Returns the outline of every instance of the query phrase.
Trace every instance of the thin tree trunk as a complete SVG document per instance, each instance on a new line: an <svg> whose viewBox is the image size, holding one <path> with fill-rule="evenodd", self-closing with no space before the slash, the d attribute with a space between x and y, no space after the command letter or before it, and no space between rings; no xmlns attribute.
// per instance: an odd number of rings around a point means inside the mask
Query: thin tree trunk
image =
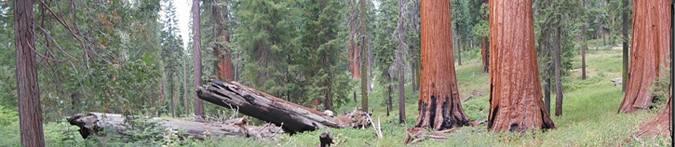
<svg viewBox="0 0 675 147"><path fill-rule="evenodd" d="M404 25L407 14L405 2L404 0L398 0L399 4L398 3L399 10L397 26L398 49L396 52L396 58L395 62L398 66L398 88L399 94L398 92L399 100L398 98L399 106L399 123L405 123L406 119L405 112L405 86L404 82L405 82L404 78L405 72L404 61L405 57L403 55L407 46L404 40L406 35L407 31Z"/></svg>
<svg viewBox="0 0 675 147"><path fill-rule="evenodd" d="M470 125L470 121L463 111L456 82L455 68L454 64L448 64L453 62L451 14L450 0L422 0L421 5L422 33L421 31L422 47L422 63L421 86L419 102L420 106L420 113L416 123L415 127L426 128L430 128L436 130L440 130Z"/></svg>
<svg viewBox="0 0 675 147"><path fill-rule="evenodd" d="M183 64L183 84L182 82L183 88L183 92L184 108L186 116L187 116L191 113L189 111L190 109L189 104L190 106L188 90L189 77L187 74L187 60L184 59Z"/></svg>
<svg viewBox="0 0 675 147"><path fill-rule="evenodd" d="M33 15L33 1L29 0L14 0L14 23L16 56L17 90L19 101L18 105L19 111L20 124L21 144L24 146L32 147L34 146L41 147L45 146L45 142L43 130L39 88L36 63L36 53Z"/></svg>
<svg viewBox="0 0 675 147"><path fill-rule="evenodd" d="M585 26L581 26L581 39L583 43L581 47L582 61L582 80L586 80L587 77L586 72L586 58L585 53L587 49L586 31L586 26L584 25ZM586 5L585 0L582 0L582 6L585 10L586 9ZM586 20L583 20L584 23L586 23Z"/></svg>
<svg viewBox="0 0 675 147"><path fill-rule="evenodd" d="M169 79L169 84L170 96L170 103L171 115L172 117L176 117L175 104L175 99L174 101L175 95L174 89L175 87L175 82L171 82L174 80ZM170 72L169 75L169 77L173 77L173 72Z"/></svg>
<svg viewBox="0 0 675 147"><path fill-rule="evenodd" d="M546 79L545 84L547 84L543 87L545 87L544 94L544 103L547 114L548 113L552 112L550 111L550 107L551 103L551 79L550 68L548 68L545 72L546 76L545 81Z"/></svg>
<svg viewBox="0 0 675 147"><path fill-rule="evenodd" d="M401 65L401 67L399 67L398 78L398 93L399 99L398 97L399 107L399 123L404 123L406 122L405 109L405 93L404 74L405 74L404 70ZM399 53L397 54L401 54L403 53Z"/></svg>
<svg viewBox="0 0 675 147"><path fill-rule="evenodd" d="M388 99L387 102L387 116L390 116L390 112L393 111L392 100L392 90L393 92L392 83L393 81L391 77L388 77L387 92Z"/></svg>
<svg viewBox="0 0 675 147"><path fill-rule="evenodd" d="M394 111L394 103L392 102L392 98L391 94L394 90L394 88L392 82L394 82L393 77L392 79L391 74L389 74L390 76L388 77L389 82L387 82L387 95L389 99L387 102L387 116L389 116L391 111Z"/></svg>
<svg viewBox="0 0 675 147"><path fill-rule="evenodd" d="M161 80L160 81L160 86L159 101L156 106L155 109L157 117L161 117L161 112L162 114L164 104L163 101L165 97L166 94L165 93L164 87L165 87L164 82L166 78L164 75L165 74L162 74L163 76ZM163 66L162 69L163 71Z"/></svg>
<svg viewBox="0 0 675 147"><path fill-rule="evenodd" d="M560 21L562 21L562 19L561 14L555 14L558 16L556 16L559 21L554 24L556 26L555 30L554 49L555 49L554 56L554 61L556 89L556 108L555 115L557 116L561 116L562 114L562 108L564 95L563 94L562 80L561 79L562 77L561 72L561 58L562 50L561 52L562 44L562 32L561 34L562 29ZM563 11L559 9L561 8L554 8L558 12ZM557 0L558 4L561 0Z"/></svg>
<svg viewBox="0 0 675 147"><path fill-rule="evenodd" d="M462 50L464 43L463 45L463 41L459 40L458 41L459 45L457 49L458 65L462 65L461 54L461 48Z"/></svg>
<svg viewBox="0 0 675 147"><path fill-rule="evenodd" d="M634 112L639 109L645 109L649 108L649 103L653 100L653 95L649 92L649 88L657 78L662 71L660 67L665 67L669 66L667 60L669 52L670 42L670 37L669 30L671 25L669 20L671 16L668 6L670 2L663 0L646 1L638 0L634 0L633 31L630 66L629 70L625 97L619 109L619 112L630 113Z"/></svg>
<svg viewBox="0 0 675 147"><path fill-rule="evenodd" d="M367 90L368 76L367 69L368 71L367 64L368 58L367 53L368 43L366 27L366 21L367 17L366 15L367 11L366 2L370 0L361 0L360 3L360 11L361 27L360 25L361 32L360 30L361 36L361 58L362 56L361 63L361 87L362 105L362 109L367 112L368 110L368 92Z"/></svg>
<svg viewBox="0 0 675 147"><path fill-rule="evenodd" d="M505 0L491 0L490 3L490 64L490 108L488 120L488 130L497 132L502 131L513 131L524 132L532 128L539 128L544 129L555 128L554 124L545 108L542 97L535 45L532 6L532 0L515 1Z"/></svg>
<svg viewBox="0 0 675 147"><path fill-rule="evenodd" d="M628 13L630 13L626 10L624 10L622 16L623 22L622 33L624 38L623 39L623 45L622 43L623 49L623 61L622 82L622 92L626 92L627 81L628 77L629 63L629 47L628 43L629 39L628 32L630 23ZM628 0L623 0L623 6L626 7L631 2Z"/></svg>
<svg viewBox="0 0 675 147"><path fill-rule="evenodd" d="M488 45L486 40L488 39L484 38L482 39L481 40L481 51L483 67L481 71L485 73L489 72L489 54L487 49Z"/></svg>
<svg viewBox="0 0 675 147"><path fill-rule="evenodd" d="M194 87L197 88L201 86L202 84L201 78L202 74L201 51L201 43L200 10L200 0L193 0L193 5L192 9L193 17L193 47L194 69ZM198 98L197 94L195 92L194 97L194 106L195 110L194 114L198 117L204 117L204 113L203 104L202 100Z"/></svg>
<svg viewBox="0 0 675 147"><path fill-rule="evenodd" d="M560 116L562 115L563 95L563 90L561 76L561 45L562 47L561 40L561 28L559 23L555 25L557 25L558 26L556 30L556 40L555 38L556 43L554 44L555 52L555 57L554 61L556 89L556 109L555 114L556 116Z"/></svg>

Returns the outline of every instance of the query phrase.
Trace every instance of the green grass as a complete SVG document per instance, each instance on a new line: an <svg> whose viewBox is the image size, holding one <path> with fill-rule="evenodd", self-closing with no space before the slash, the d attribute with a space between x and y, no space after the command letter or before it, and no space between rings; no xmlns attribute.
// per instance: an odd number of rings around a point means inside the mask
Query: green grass
<svg viewBox="0 0 675 147"><path fill-rule="evenodd" d="M488 132L485 125L474 127L464 127L453 133L449 134L449 139L441 141L427 140L414 144L414 146L650 146L667 145L671 141L666 138L643 138L637 141L632 137L641 123L654 117L659 110L651 111L643 111L632 114L620 114L616 113L623 98L621 87L614 86L610 79L621 77L621 50L593 50L588 52L588 80L581 80L581 73L573 72L564 79L565 91L564 103L562 116L551 116L557 128L545 131L532 130L525 134L517 133L498 133ZM376 85L370 95L370 105L374 110L373 119L381 118L384 138L378 139L372 128L358 129L331 129L300 133L291 136L285 135L275 138L259 140L248 138L227 137L223 138L213 138L199 141L195 140L181 141L184 146L318 146L318 135L327 130L336 137L337 146L404 146L403 141L406 135L406 128L413 126L418 116L417 105L418 94L412 91L410 87L406 87L406 124L398 124L398 111L397 91L393 95L394 111L391 116L386 116L386 106L384 102L387 98L382 87ZM457 80L461 98L468 100L463 103L463 109L471 120L486 120L489 106L488 74L480 72L480 60L469 60L460 66L456 66ZM92 139L84 140L80 138L76 128L62 122L50 122L45 125L46 142L51 146L97 146L97 141ZM0 122L6 122L0 128L0 146L18 146L18 117L0 114ZM336 110L349 110L361 104L350 102ZM573 64L574 69L581 68L580 57L575 57ZM134 143L128 143L119 145L134 146Z"/></svg>

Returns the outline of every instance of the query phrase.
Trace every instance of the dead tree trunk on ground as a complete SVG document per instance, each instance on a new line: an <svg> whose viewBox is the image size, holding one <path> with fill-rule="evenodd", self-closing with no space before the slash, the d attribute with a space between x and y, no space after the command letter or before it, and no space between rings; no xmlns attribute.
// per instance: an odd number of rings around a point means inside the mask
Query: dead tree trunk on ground
<svg viewBox="0 0 675 147"><path fill-rule="evenodd" d="M325 113L296 104L287 101L234 82L224 82L216 80L211 80L210 84L198 88L197 93L200 98L214 104L228 108L237 110L242 113L265 121L270 122L282 127L285 131L292 134L297 132L308 131L325 128L341 128L369 126L369 121L365 116L370 114L360 111L356 111L347 115L339 117L330 116Z"/></svg>
<svg viewBox="0 0 675 147"><path fill-rule="evenodd" d="M178 134L179 137L186 137L191 136L197 139L203 139L209 136L232 136L262 138L270 138L283 133L283 130L278 127L270 125L262 126L244 126L247 122L246 118L234 119L230 121L213 123L207 123L187 121L174 119L152 118L147 121L157 123L162 128L170 128L177 131L182 129L187 133L183 134ZM88 138L89 136L102 137L102 131L111 129L119 133L124 135L126 129L130 127L125 121L125 117L119 114L111 114L91 112L87 114L77 114L69 118L68 121L71 125L75 125L80 127L79 132L83 138Z"/></svg>

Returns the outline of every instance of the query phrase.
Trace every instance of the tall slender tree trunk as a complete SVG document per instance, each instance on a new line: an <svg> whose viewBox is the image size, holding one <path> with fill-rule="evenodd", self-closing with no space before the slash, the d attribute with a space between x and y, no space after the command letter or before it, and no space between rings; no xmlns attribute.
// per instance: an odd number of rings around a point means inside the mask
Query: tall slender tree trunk
<svg viewBox="0 0 675 147"><path fill-rule="evenodd" d="M421 0L421 17L422 61L421 87L419 100L420 108L420 113L415 126L423 128L431 128L435 130L440 130L469 125L470 121L463 111L457 87L454 64L448 64L453 62L452 41L452 29L450 0Z"/></svg>
<svg viewBox="0 0 675 147"><path fill-rule="evenodd" d="M554 24L556 26L555 30L555 34L556 38L553 40L555 40L554 49L555 47L554 58L555 77L556 87L556 108L555 115L557 116L561 116L562 114L563 98L564 97L563 93L561 69L561 58L562 50L561 52L562 44L561 40L563 36L561 33L562 29L560 21L562 21L562 19L561 14L556 14L556 16L559 21ZM558 12L562 11L559 7L558 8L554 8ZM561 0L557 0L558 4Z"/></svg>
<svg viewBox="0 0 675 147"><path fill-rule="evenodd" d="M629 45L628 43L629 39L628 32L630 23L629 16L628 17L629 12L626 10L624 10L622 15L623 27L622 25L623 43L622 42L623 50L623 61L622 82L622 91L626 93L626 85L628 77L629 63ZM626 8L630 2L629 0L623 0L623 7Z"/></svg>
<svg viewBox="0 0 675 147"><path fill-rule="evenodd" d="M189 112L190 110L189 104L190 106L188 90L189 77L187 74L187 65L189 64L185 63L188 61L185 59L183 59L183 92L184 108L186 116L190 114Z"/></svg>
<svg viewBox="0 0 675 147"><path fill-rule="evenodd" d="M668 8L671 2L667 0L652 0L648 1L640 0L634 0L633 30L630 65L625 96L618 112L631 113L639 109L645 109L649 108L649 104L652 100L653 96L648 89L653 83L662 71L661 68L669 66L667 60L669 54L670 38L669 30L671 25L669 19L671 15Z"/></svg>
<svg viewBox="0 0 675 147"><path fill-rule="evenodd" d="M176 117L175 102L174 97L175 99L175 94L174 90L175 86L175 82L172 81L174 80L170 80L173 79L173 72L170 72L168 76L172 78L168 80L169 81L169 85L170 95L169 94L170 102L171 116L174 117Z"/></svg>
<svg viewBox="0 0 675 147"><path fill-rule="evenodd" d="M367 112L368 110L368 92L367 88L368 78L367 65L368 59L367 52L368 40L366 26L366 21L367 17L366 15L367 11L366 2L370 0L361 0L360 3L360 16L361 24L360 29L361 29L360 33L361 37L361 58L362 56L361 63L361 85L362 105L362 109Z"/></svg>
<svg viewBox="0 0 675 147"><path fill-rule="evenodd" d="M556 109L555 114L556 116L560 116L562 115L563 95L563 90L561 76L561 45L562 45L560 40L562 36L561 35L561 28L559 23L555 25L557 25L558 26L556 30L556 42L554 46L555 50L555 57L554 61L556 89Z"/></svg>
<svg viewBox="0 0 675 147"><path fill-rule="evenodd" d="M487 39L486 38L482 38L484 39L481 39L481 47L482 63L483 65L482 72L486 73L489 72L489 55L487 47L488 47Z"/></svg>
<svg viewBox="0 0 675 147"><path fill-rule="evenodd" d="M462 50L464 43L463 45L463 41L459 40L458 41L459 45L457 49L458 65L462 65L461 52L461 48Z"/></svg>
<svg viewBox="0 0 675 147"><path fill-rule="evenodd" d="M546 76L545 81L546 82L544 88L545 86L544 93L544 103L546 111L546 112L550 114L551 96L551 85L552 87L551 80L551 76L550 72L551 70L550 68L545 71Z"/></svg>
<svg viewBox="0 0 675 147"><path fill-rule="evenodd" d="M542 93L537 62L537 58L535 46L532 5L532 0L522 0L518 1L504 0L490 0L490 64L490 108L488 120L488 130L497 132L502 131L515 131L522 132L532 128L539 128L546 129L555 127L554 124L545 108L542 99Z"/></svg>
<svg viewBox="0 0 675 147"><path fill-rule="evenodd" d="M581 47L582 61L582 80L586 80L587 77L586 72L586 58L585 53L587 49L586 31L586 26L584 25L585 26L581 26L581 39L583 43ZM582 6L585 10L586 8L586 0L582 0ZM582 21L585 23L588 21L584 20Z"/></svg>
<svg viewBox="0 0 675 147"><path fill-rule="evenodd" d="M390 76L386 78L388 78L387 91L388 98L387 105L387 116L390 116L390 112L393 111L392 95L393 89L392 84L393 80L392 79L391 74L389 74Z"/></svg>
<svg viewBox="0 0 675 147"><path fill-rule="evenodd" d="M399 106L399 123L405 123L406 119L405 112L405 86L404 82L405 68L404 61L405 57L403 56L406 49L408 47L404 40L407 33L407 29L403 26L406 20L407 12L405 8L405 2L407 1L402 0L398 0L398 5L399 9L397 27L398 49L396 52L395 63L398 67L398 88L399 94L398 92L399 100L398 98Z"/></svg>
<svg viewBox="0 0 675 147"><path fill-rule="evenodd" d="M33 14L33 1L29 0L14 0L14 22L15 40L17 71L17 90L19 101L19 111L20 125L21 143L23 146L34 147L43 147L45 144L42 121L39 89L36 62L35 40Z"/></svg>
<svg viewBox="0 0 675 147"><path fill-rule="evenodd" d="M487 73L489 72L489 44L488 37L485 37L481 39L481 51L483 67L482 72ZM483 3L489 5L489 0L483 0ZM484 20L489 21L489 17L485 17Z"/></svg>
<svg viewBox="0 0 675 147"><path fill-rule="evenodd" d="M200 0L193 0L192 12L193 14L193 47L194 69L194 85L195 89L202 85L201 76L202 76L201 49L201 43L200 10ZM204 117L203 101L199 99L196 93L194 93L194 106L195 110L194 114L199 117Z"/></svg>
<svg viewBox="0 0 675 147"><path fill-rule="evenodd" d="M398 62L399 66L398 77L398 92L399 100L398 98L399 106L399 123L405 123L406 119L405 112L405 86L404 82L405 82L404 78L405 72L403 64L403 58L401 54L404 54L401 52L402 50L401 48L397 53L398 58L399 58ZM400 3L403 0L399 0ZM399 45L400 48L403 45ZM399 40L402 41L402 40L403 39ZM398 35L401 36L403 35Z"/></svg>

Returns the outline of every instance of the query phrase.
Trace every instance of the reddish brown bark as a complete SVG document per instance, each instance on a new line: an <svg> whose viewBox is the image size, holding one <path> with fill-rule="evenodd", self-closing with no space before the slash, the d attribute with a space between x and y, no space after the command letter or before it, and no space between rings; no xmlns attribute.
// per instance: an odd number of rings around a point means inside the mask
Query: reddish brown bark
<svg viewBox="0 0 675 147"><path fill-rule="evenodd" d="M537 63L537 57L535 48L532 7L532 0L492 0L490 3L490 71L490 102L491 102L488 120L488 130L497 132L506 130L523 132L532 128L539 128L546 129L555 127L553 122L544 107Z"/></svg>
<svg viewBox="0 0 675 147"><path fill-rule="evenodd" d="M661 71L661 67L668 67L667 58L669 57L670 37L669 31L671 23L669 19L671 17L669 5L672 3L668 0L634 0L633 29L632 39L630 67L628 73L628 78L626 88L626 94L618 112L631 113L641 109L648 109L650 100L652 102L653 96L648 89L656 79Z"/></svg>
<svg viewBox="0 0 675 147"><path fill-rule="evenodd" d="M350 33L348 38L349 40L348 46L349 58L350 58L349 71L352 75L353 80L354 79L359 79L361 78L360 67L360 60L359 56L360 54L357 42L357 38L358 22L359 15L357 7L357 1L355 0L350 0L350 4L352 5L352 9L351 16L348 22L350 27Z"/></svg>
<svg viewBox="0 0 675 147"><path fill-rule="evenodd" d="M669 136L671 135L670 128L672 126L671 117L670 119L671 113L670 109L671 109L672 92L671 90L671 95L663 111L654 119L643 123L638 131L638 136L648 136L652 137L657 136Z"/></svg>
<svg viewBox="0 0 675 147"><path fill-rule="evenodd" d="M228 18L227 14L223 14L221 7L216 5L213 9L213 16L217 20L216 25L214 28L215 34L219 43L216 46L214 50L218 58L217 65L217 73L218 78L225 81L229 81L233 80L233 68L231 57L231 51L229 47L221 44L226 43L230 43L230 37L227 30L227 25L222 23L226 23ZM228 13L226 8L224 13Z"/></svg>
<svg viewBox="0 0 675 147"><path fill-rule="evenodd" d="M14 0L14 21L16 57L17 90L19 101L18 106L19 110L20 126L21 144L24 146L35 147L45 146L40 100L39 88L36 63L35 42L33 14L33 2L29 0Z"/></svg>
<svg viewBox="0 0 675 147"><path fill-rule="evenodd" d="M463 111L457 88L454 64L446 64L453 63L452 37L450 7L450 0L421 0L421 13L422 65L420 99L419 98L420 109L420 113L415 126L423 128L432 128L436 130L440 130L455 127L469 125L469 120Z"/></svg>

